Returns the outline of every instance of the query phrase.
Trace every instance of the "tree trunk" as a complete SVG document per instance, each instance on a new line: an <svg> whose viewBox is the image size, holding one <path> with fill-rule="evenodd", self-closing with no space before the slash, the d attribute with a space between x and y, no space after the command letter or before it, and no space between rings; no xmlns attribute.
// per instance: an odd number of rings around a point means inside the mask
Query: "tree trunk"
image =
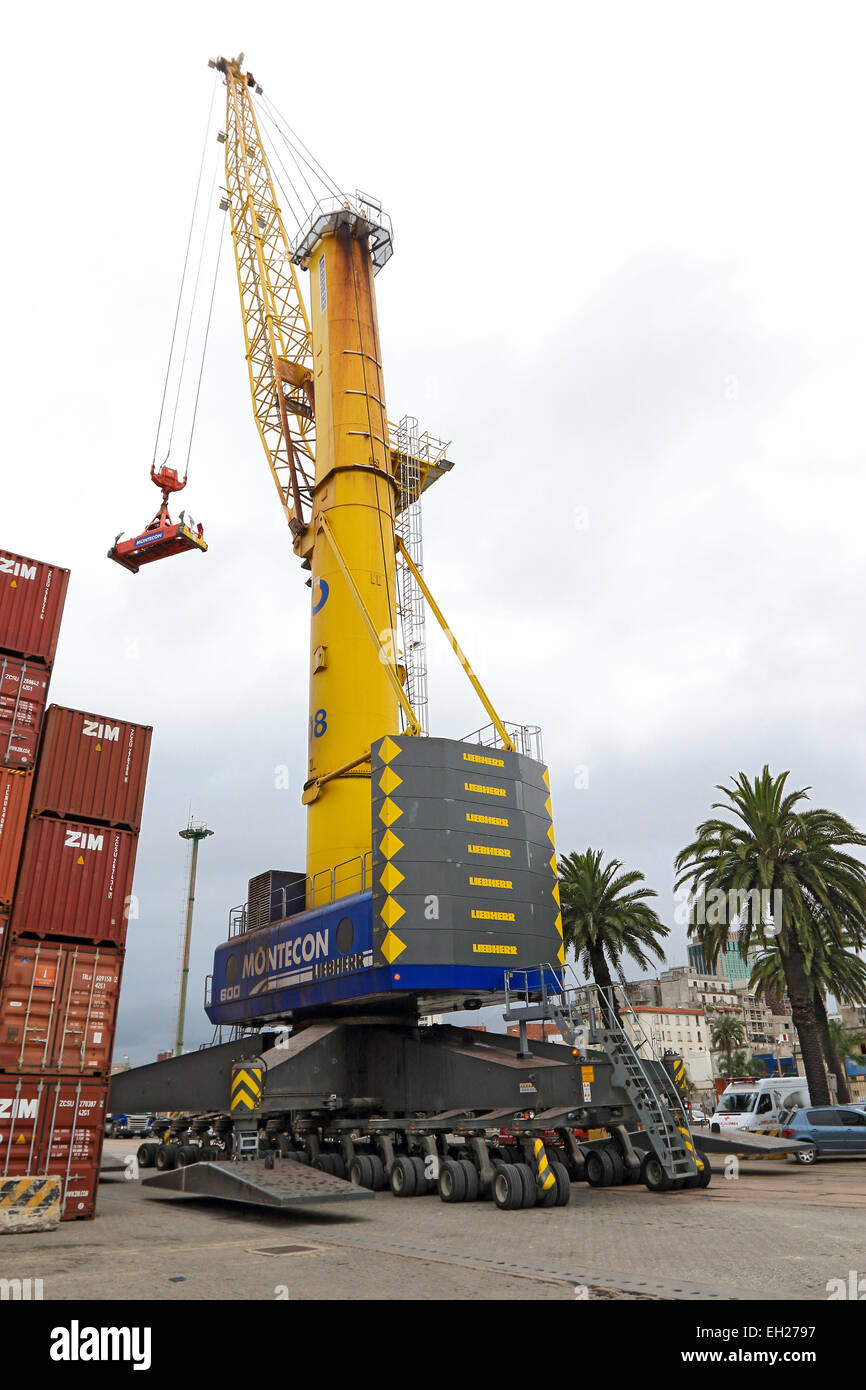
<svg viewBox="0 0 866 1390"><path fill-rule="evenodd" d="M816 986L814 993L814 1002L816 1017L824 1055L828 1068L835 1075L837 1082L837 1098L840 1104L850 1104L851 1094L843 1061L839 1058L833 1043L824 1002L820 992Z"/></svg>
<svg viewBox="0 0 866 1390"><path fill-rule="evenodd" d="M588 950L593 976L597 986L605 991L607 997L611 1000L614 1013L618 1023L622 1026L622 1020L610 973L603 949L600 945L589 945Z"/></svg>
<svg viewBox="0 0 866 1390"><path fill-rule="evenodd" d="M787 990L791 1003L793 1022L798 1034L812 1106L829 1106L831 1102L828 1085L824 1069L821 1039L815 1012L813 986L807 975L802 952L793 927L786 932L787 940L784 945L779 937L779 950L785 976Z"/></svg>

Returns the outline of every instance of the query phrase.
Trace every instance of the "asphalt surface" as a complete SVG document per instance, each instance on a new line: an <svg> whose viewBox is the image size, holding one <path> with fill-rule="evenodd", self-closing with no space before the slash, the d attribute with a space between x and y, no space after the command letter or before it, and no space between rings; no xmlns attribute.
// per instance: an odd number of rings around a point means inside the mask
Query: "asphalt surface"
<svg viewBox="0 0 866 1390"><path fill-rule="evenodd" d="M738 1176L725 1178L724 1159L713 1158L714 1180L708 1190L653 1195L640 1186L595 1191L576 1183L568 1208L501 1212L488 1202L448 1206L434 1196L400 1201L383 1192L370 1201L273 1212L199 1198L165 1195L117 1175L101 1182L96 1220L64 1223L53 1232L5 1236L0 1243L0 1278L42 1278L44 1300L112 1299L149 1300L223 1299L573 1300L577 1298L827 1299L827 1281L865 1273L863 1232L866 1227L866 1162L829 1161L810 1168L779 1161L740 1162ZM135 1150L138 1141L107 1142L105 1151L120 1157Z"/></svg>

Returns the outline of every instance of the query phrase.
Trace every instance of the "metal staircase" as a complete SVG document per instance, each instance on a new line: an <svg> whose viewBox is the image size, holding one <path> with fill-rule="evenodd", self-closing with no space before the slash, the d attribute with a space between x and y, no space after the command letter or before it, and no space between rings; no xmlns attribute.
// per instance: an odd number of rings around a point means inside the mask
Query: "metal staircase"
<svg viewBox="0 0 866 1390"><path fill-rule="evenodd" d="M565 976L574 974L569 966L555 968L548 964L529 971L507 972L505 983L506 999L505 1020L519 1023L521 1053L528 1055L526 1024L530 1021L551 1021L558 1027L564 1041L583 1054L590 1048L603 1050L613 1066L611 1083L626 1092L651 1146L668 1179L675 1180L696 1176L698 1170L688 1120L679 1096L627 999L617 999L613 988L576 984L566 989ZM622 1024L617 1009L630 1015L634 1041ZM649 1055L640 1056L645 1047Z"/></svg>

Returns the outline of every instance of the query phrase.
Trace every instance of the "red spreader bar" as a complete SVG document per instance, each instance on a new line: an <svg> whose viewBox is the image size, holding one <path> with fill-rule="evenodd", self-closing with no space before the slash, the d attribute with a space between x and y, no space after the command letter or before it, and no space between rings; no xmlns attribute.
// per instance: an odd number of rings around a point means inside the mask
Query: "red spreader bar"
<svg viewBox="0 0 866 1390"><path fill-rule="evenodd" d="M135 574L143 565L191 550L207 551L208 547L202 536L191 530L183 523L169 523L152 530L147 530L139 536L117 542L108 552L108 557Z"/></svg>

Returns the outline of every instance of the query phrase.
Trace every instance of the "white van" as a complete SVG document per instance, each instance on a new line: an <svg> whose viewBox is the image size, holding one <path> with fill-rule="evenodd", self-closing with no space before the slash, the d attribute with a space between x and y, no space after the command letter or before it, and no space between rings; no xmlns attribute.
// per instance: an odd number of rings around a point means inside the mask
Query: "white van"
<svg viewBox="0 0 866 1390"><path fill-rule="evenodd" d="M736 1078L725 1089L710 1120L711 1132L723 1132L733 1129L761 1131L777 1125L782 1112L790 1109L808 1107L811 1103L805 1076L768 1078Z"/></svg>

